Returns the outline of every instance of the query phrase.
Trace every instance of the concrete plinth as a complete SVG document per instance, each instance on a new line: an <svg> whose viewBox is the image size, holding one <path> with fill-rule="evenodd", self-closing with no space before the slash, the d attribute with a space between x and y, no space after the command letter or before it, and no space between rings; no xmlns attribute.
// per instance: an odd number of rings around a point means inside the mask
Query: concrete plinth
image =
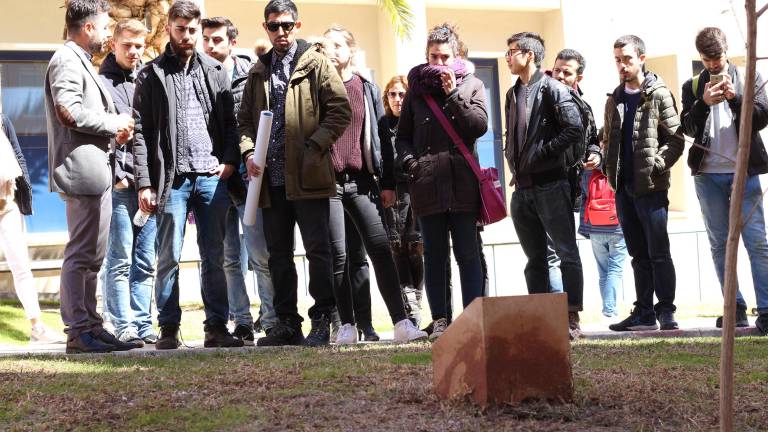
<svg viewBox="0 0 768 432"><path fill-rule="evenodd" d="M450 398L468 396L477 404L485 406L491 403L514 403L529 399L544 399L554 401L571 401L573 392L567 314L567 294L560 293L488 298L478 298L470 304L433 346L433 382L436 393L441 397Z"/></svg>

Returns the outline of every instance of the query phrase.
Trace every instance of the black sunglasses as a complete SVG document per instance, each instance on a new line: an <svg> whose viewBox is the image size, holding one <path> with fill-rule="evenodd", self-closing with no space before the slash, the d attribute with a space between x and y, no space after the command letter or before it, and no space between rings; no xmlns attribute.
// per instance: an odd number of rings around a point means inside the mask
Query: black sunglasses
<svg viewBox="0 0 768 432"><path fill-rule="evenodd" d="M295 26L295 22L266 22L267 29L271 32L277 32L279 28L282 28L286 33L292 31Z"/></svg>

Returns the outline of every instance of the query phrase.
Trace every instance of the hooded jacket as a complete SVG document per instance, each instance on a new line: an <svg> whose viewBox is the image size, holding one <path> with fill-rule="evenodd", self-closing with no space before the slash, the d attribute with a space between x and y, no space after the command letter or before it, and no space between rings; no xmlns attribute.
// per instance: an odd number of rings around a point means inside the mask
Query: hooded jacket
<svg viewBox="0 0 768 432"><path fill-rule="evenodd" d="M698 88L694 93L692 79L688 79L682 86L682 98L683 108L681 118L682 124L685 134L694 138L694 142L703 147L707 148L711 145L709 133L711 108L702 99L705 84L710 80L710 73L705 69L699 77ZM756 74L755 90L761 89L755 96L754 110L752 117L752 127L748 171L750 176L768 173L768 155L759 132L768 125L768 99L764 90L762 90L763 80ZM743 97L744 83L744 78L736 66L729 63L728 72L736 92L736 97L726 102L733 114L737 135L739 130L741 106ZM691 169L692 175L697 175L704 159L705 150L695 145L689 149L688 158L688 164Z"/></svg>
<svg viewBox="0 0 768 432"><path fill-rule="evenodd" d="M133 71L125 70L118 64L114 53L110 53L105 59L99 69L99 76L110 94L114 103L117 114L133 115L133 100L135 89L135 83L138 73L142 66L141 62ZM117 183L126 178L131 186L134 185L132 141L121 145L117 145L115 149L115 160L114 171L115 169L114 183Z"/></svg>
<svg viewBox="0 0 768 432"><path fill-rule="evenodd" d="M285 98L285 192L288 200L329 198L336 195L335 175L329 151L351 121L351 110L344 85L335 69L317 48L303 40L297 40L297 48ZM249 72L238 117L238 129L240 136L240 151L244 162L253 153L261 111L270 109L269 103L271 66L274 49L262 56ZM269 180L262 183L259 207L269 207Z"/></svg>
<svg viewBox="0 0 768 432"><path fill-rule="evenodd" d="M657 191L670 189L670 169L681 155L684 148L684 137L673 96L660 77L651 72L646 72L644 81L641 87L641 98L634 118L633 139L634 193L638 196ZM612 188L617 191L618 183L618 175L621 168L621 158L623 141L622 127L624 116L624 103L620 100L624 84L620 84L607 99L605 110L604 139L607 143L605 163L605 173Z"/></svg>
<svg viewBox="0 0 768 432"><path fill-rule="evenodd" d="M157 191L159 209L163 209L175 175L177 151L176 132L176 105L175 87L168 72L177 66L170 62L178 62L177 58L170 50L167 44L165 52L142 69L136 82L136 90L134 98L135 138L134 143L135 181L137 189L152 187ZM190 61L197 62L201 70L211 101L212 109L208 124L208 130L213 146L213 155L223 164L238 166L240 162L237 149L236 123L229 77L225 68L221 63L204 54L196 52Z"/></svg>

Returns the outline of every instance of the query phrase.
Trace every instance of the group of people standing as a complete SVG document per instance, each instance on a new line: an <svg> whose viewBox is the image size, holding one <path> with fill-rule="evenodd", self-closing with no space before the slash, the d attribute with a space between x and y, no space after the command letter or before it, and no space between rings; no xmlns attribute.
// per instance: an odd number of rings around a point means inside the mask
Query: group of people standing
<svg viewBox="0 0 768 432"><path fill-rule="evenodd" d="M222 17L203 18L196 3L177 0L169 11L165 52L144 66L141 61L146 30L139 21L118 21L111 37L111 51L97 73L90 60L108 41L109 3L103 0L69 0L66 13L67 43L53 55L46 77L50 186L65 202L69 235L61 277L61 307L69 353L127 350L154 343L157 349L177 349L180 342L179 265L189 212L197 226L206 347L352 344L361 339L379 340L371 321L368 255L399 342L439 338L451 322L450 249L457 260L463 306L488 292L478 217L481 201L478 180L458 145L476 155L476 140L487 131L486 93L453 26L435 26L427 36L426 63L388 81L383 91L354 68L355 38L347 29L334 25L315 43L296 38L302 23L292 0L272 0L265 6L263 27L272 46L255 60L234 54L238 32L230 20ZM545 42L536 33L522 32L508 38L505 58L517 83L507 92L505 153L512 175L511 216L527 261L524 274L529 293L545 293L560 285L567 294L570 338L579 338L584 283L573 212L582 189L580 233L591 238L599 271L604 316L617 316L615 298L627 249L632 258L637 297L631 316L609 328L618 331L677 328L674 316L675 275L666 228L670 169L683 152L683 131L697 140L689 156L721 283L730 185L732 180L743 73L727 61L725 35L708 27L696 39L706 70L683 86L682 124L671 94L659 76L645 69L645 45L638 36L624 35L613 44L620 84L607 99L603 129L599 131L578 86L586 66L583 56L571 48L559 52L551 72L541 69ZM768 269L768 256L758 175L768 171L768 157L757 133L768 120L765 94L760 86L756 100L752 156L745 203L756 208L744 229L758 300L758 329L768 330L768 296L761 271ZM304 337L297 301L298 280L294 260L296 224L300 230L308 263L311 331ZM606 227L588 218L591 180L603 174L615 196L615 215ZM266 166L258 166L253 155L261 111L273 112ZM242 224L248 179L264 176L255 225ZM14 176L18 221L31 200L22 157ZM105 256L104 308L116 332L106 331L96 308L96 277ZM261 306L256 321L251 315L244 273L255 270ZM433 320L425 330L419 330L422 284L425 288ZM150 310L153 296L157 306L160 335L154 333ZM739 296L737 325L746 325L746 302ZM20 156L12 127L3 118L5 135ZM195 50L201 34L205 53ZM559 262L559 272L552 272L551 262ZM266 332L255 341L254 329Z"/></svg>

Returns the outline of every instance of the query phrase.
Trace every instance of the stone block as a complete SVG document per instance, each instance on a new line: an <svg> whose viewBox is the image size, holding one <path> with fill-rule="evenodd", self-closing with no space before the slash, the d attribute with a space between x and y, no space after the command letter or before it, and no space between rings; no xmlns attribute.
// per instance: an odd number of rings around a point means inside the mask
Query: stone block
<svg viewBox="0 0 768 432"><path fill-rule="evenodd" d="M493 403L515 403L529 399L543 399L556 402L572 400L573 389L567 315L567 294L560 293L516 296L479 298L472 302L433 345L433 383L435 391L440 397L449 398L468 396L474 403L483 406Z"/></svg>

